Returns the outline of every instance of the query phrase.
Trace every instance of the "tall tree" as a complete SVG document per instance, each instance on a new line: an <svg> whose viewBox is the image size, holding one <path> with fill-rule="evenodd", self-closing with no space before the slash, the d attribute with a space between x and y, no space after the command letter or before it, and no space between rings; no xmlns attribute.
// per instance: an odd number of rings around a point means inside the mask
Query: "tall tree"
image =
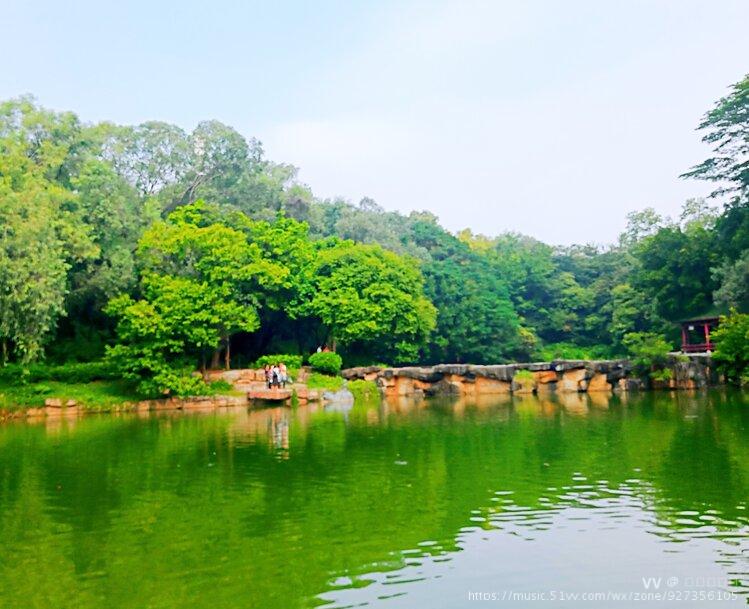
<svg viewBox="0 0 749 609"><path fill-rule="evenodd" d="M312 316L318 318L329 331L328 341L353 351L364 347L373 357L398 362L412 362L417 360L420 348L424 346L435 324L436 310L423 293L423 278L415 260L401 257L376 245L365 245L334 239L315 242L316 252L306 274L310 281L302 289L294 309L294 316Z"/></svg>
<svg viewBox="0 0 749 609"><path fill-rule="evenodd" d="M715 107L706 114L698 129L706 132L702 140L713 147L713 155L682 176L712 181L721 184L712 196L727 195L737 202L747 203L749 198L749 74L731 87L731 92L716 103Z"/></svg>

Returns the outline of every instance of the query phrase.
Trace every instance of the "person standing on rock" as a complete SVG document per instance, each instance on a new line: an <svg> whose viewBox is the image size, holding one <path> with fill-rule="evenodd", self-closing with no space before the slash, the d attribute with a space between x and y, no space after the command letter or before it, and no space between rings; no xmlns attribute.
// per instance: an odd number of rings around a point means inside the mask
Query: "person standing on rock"
<svg viewBox="0 0 749 609"><path fill-rule="evenodd" d="M271 385L276 387L280 387L280 373L278 365L274 365L271 370Z"/></svg>
<svg viewBox="0 0 749 609"><path fill-rule="evenodd" d="M264 367L265 382L266 382L267 389L271 389L272 380L271 367L268 363Z"/></svg>
<svg viewBox="0 0 749 609"><path fill-rule="evenodd" d="M284 389L288 380L287 369L285 363L281 362L278 365L281 385Z"/></svg>

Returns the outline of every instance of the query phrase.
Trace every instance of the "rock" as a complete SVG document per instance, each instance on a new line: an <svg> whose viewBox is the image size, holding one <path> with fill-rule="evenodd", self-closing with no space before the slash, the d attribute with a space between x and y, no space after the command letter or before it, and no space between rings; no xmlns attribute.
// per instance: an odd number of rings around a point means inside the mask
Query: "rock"
<svg viewBox="0 0 749 609"><path fill-rule="evenodd" d="M72 399L70 399L65 402L65 407L68 408L77 406L77 401Z"/></svg>
<svg viewBox="0 0 749 609"><path fill-rule="evenodd" d="M62 400L59 398L46 398L44 404L46 408L62 408L63 404Z"/></svg>
<svg viewBox="0 0 749 609"><path fill-rule="evenodd" d="M591 377L587 383L587 392L611 391L612 386L609 382L605 373L598 372Z"/></svg>
<svg viewBox="0 0 749 609"><path fill-rule="evenodd" d="M581 368L585 368L586 364L585 360L556 360L550 363L551 368L559 372L563 372L567 371Z"/></svg>
<svg viewBox="0 0 749 609"><path fill-rule="evenodd" d="M393 376L404 377L430 383L439 381L445 375L440 371L436 370L436 367L432 368L426 367L405 367L403 368L393 369L394 373Z"/></svg>
<svg viewBox="0 0 749 609"><path fill-rule="evenodd" d="M443 364L430 367L379 368L375 366L354 368L344 371L345 378L374 380L384 395L388 397L412 396L418 393L429 395L459 395L473 398L483 395L495 395L512 392L527 393L533 391L541 393L557 392L568 393L647 389L652 384L647 380L634 378L632 366L628 360L559 360L544 362L493 365ZM673 372L673 381L665 384L670 388L689 389L719 384L723 381L715 370L710 357L703 354L684 356L674 354L669 360L668 367ZM526 370L534 374L533 383L518 381L514 378L517 370Z"/></svg>
<svg viewBox="0 0 749 609"><path fill-rule="evenodd" d="M539 384L543 384L556 383L558 379L557 378L557 373L552 370L546 370L534 373L535 380Z"/></svg>
<svg viewBox="0 0 749 609"><path fill-rule="evenodd" d="M494 394L505 394L511 392L512 385L510 381L498 380L494 378L479 376L477 376L474 383L474 389L477 394L485 395Z"/></svg>
<svg viewBox="0 0 749 609"><path fill-rule="evenodd" d="M553 368L552 363L548 362L533 362L535 363L521 364L515 365L519 369L524 369L528 370L532 372L541 371L552 370Z"/></svg>
<svg viewBox="0 0 749 609"><path fill-rule="evenodd" d="M577 392L586 389L587 372L585 368L568 368L563 372L561 380L558 381L557 386L557 390L561 392Z"/></svg>
<svg viewBox="0 0 749 609"><path fill-rule="evenodd" d="M515 365L487 365L485 366L470 366L470 371L477 377L483 377L500 381L511 382L517 368Z"/></svg>
<svg viewBox="0 0 749 609"><path fill-rule="evenodd" d="M323 393L322 397L324 401L329 402L334 404L345 405L349 404L353 405L354 401L354 395L345 387L335 392L327 391Z"/></svg>
<svg viewBox="0 0 749 609"><path fill-rule="evenodd" d="M383 369L378 366L368 366L366 367L358 367L341 370L341 376L347 380L370 380L369 378L373 373L375 376Z"/></svg>

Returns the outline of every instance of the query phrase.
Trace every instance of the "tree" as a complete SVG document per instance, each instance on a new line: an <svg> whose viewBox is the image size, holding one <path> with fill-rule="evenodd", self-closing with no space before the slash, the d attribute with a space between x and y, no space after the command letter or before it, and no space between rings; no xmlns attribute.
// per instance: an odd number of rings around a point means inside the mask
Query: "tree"
<svg viewBox="0 0 749 609"><path fill-rule="evenodd" d="M366 348L373 358L392 359L397 362L415 361L435 324L436 310L423 293L423 278L415 261L384 250L378 245L364 245L336 239L315 242L315 255L306 272L308 280L301 290L292 312L293 317L313 316L319 319L328 331L328 342L355 351L357 347Z"/></svg>
<svg viewBox="0 0 749 609"><path fill-rule="evenodd" d="M715 302L734 308L741 312L749 312L749 249L747 249L739 259L734 262L727 260L713 271L713 277L720 287L714 292Z"/></svg>
<svg viewBox="0 0 749 609"><path fill-rule="evenodd" d="M428 360L434 362L446 362L499 363L515 357L527 357L529 346L521 332L520 321L515 311L506 285L491 266L465 244L431 221L417 221L412 225L413 242L428 252L429 260L422 266L425 279L425 293L437 308L436 326L425 354Z"/></svg>
<svg viewBox="0 0 749 609"><path fill-rule="evenodd" d="M717 329L713 331L712 338L715 343L715 350L712 357L718 362L721 369L731 380L744 383L749 383L749 314L742 314L733 310L730 315L721 317L720 323Z"/></svg>
<svg viewBox="0 0 749 609"><path fill-rule="evenodd" d="M729 94L718 101L713 109L707 113L697 128L706 132L702 140L713 146L713 155L681 176L717 182L721 185L711 196L729 195L737 202L747 202L749 198L749 164L746 159L749 155L749 74L732 86Z"/></svg>
<svg viewBox="0 0 749 609"><path fill-rule="evenodd" d="M99 253L91 239L89 227L82 221L76 209L77 196L65 187L79 162L78 122L69 114L58 115L38 109L28 98L0 104L0 222L2 238L0 242L0 337L2 341L4 363L13 354L25 364L42 356L44 343L55 327L58 318L65 313L63 305L68 286L67 273L71 265L84 262Z"/></svg>
<svg viewBox="0 0 749 609"><path fill-rule="evenodd" d="M266 286L277 286L288 273L287 269L262 257L261 248L247 240L246 233L223 224L203 222L204 215L210 216L212 209L201 202L175 210L165 221L158 222L144 234L137 251L142 273L140 282L141 298L137 299L124 295L114 298L108 306L108 312L118 319L117 331L120 343L108 353L129 378L138 378L141 392L151 394L195 389L194 382L186 380L198 361L205 369L207 356L214 353L214 365L218 364L218 348L223 342L228 368L230 355L229 341L232 334L239 331L252 332L259 327L258 309L260 300L258 292Z"/></svg>
<svg viewBox="0 0 749 609"><path fill-rule="evenodd" d="M655 211L651 206L640 211L631 212L626 215L627 224L625 229L619 238L620 244L626 248L630 248L644 239L655 234L661 229L671 224L671 222L663 217Z"/></svg>
<svg viewBox="0 0 749 609"><path fill-rule="evenodd" d="M648 298L641 292L635 289L627 282L614 287L612 291L612 316L609 331L613 344L618 347L624 345L624 339L627 335L655 330L659 334L665 333L667 329L667 322L657 315L654 301Z"/></svg>
<svg viewBox="0 0 749 609"><path fill-rule="evenodd" d="M189 168L190 160L190 148L187 134L177 126L158 121L149 121L133 127L122 127L109 124L103 124L92 128L93 137L99 144L101 158L108 162L117 173L137 190L141 198L155 197L163 190L173 186L183 179Z"/></svg>
<svg viewBox="0 0 749 609"><path fill-rule="evenodd" d="M716 259L715 240L714 233L703 227L692 227L688 232L676 226L661 229L656 234L646 238L635 247L634 253L639 262L633 280L633 286L655 300L658 314L666 319L675 320L694 314L699 314L711 308L712 304L712 294L716 287L711 271Z"/></svg>

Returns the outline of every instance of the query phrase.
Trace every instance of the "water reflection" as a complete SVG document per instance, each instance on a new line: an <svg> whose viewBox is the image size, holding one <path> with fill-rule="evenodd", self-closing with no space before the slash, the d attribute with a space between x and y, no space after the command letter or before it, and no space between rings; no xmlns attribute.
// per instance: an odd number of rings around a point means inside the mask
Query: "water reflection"
<svg viewBox="0 0 749 609"><path fill-rule="evenodd" d="M685 393L633 395L496 396L470 400L398 400L339 408L319 405L195 415L170 414L47 420L35 425L9 425L0 430L0 607L38 605L62 607L128 606L301 607L324 603L331 605L469 607L468 591L642 590L642 577L712 577L730 580L718 589L735 591L743 605L748 589L749 409L745 395L733 392Z"/></svg>

